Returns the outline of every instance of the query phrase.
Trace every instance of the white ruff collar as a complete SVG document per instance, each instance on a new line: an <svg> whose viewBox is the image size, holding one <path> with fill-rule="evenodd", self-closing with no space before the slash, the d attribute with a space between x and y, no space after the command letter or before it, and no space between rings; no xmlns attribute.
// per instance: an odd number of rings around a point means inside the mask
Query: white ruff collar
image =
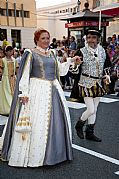
<svg viewBox="0 0 119 179"><path fill-rule="evenodd" d="M88 52L92 53L93 54L97 54L98 56L98 44L97 47L95 49L91 48L87 43L86 45Z"/></svg>
<svg viewBox="0 0 119 179"><path fill-rule="evenodd" d="M35 48L40 51L40 52L46 56L49 56L50 52L50 50L48 49L44 49L38 46Z"/></svg>
<svg viewBox="0 0 119 179"><path fill-rule="evenodd" d="M87 43L86 47L89 54L91 54L91 56L93 56L96 61L100 61L101 59L105 60L106 59L106 55L104 50L102 46L99 44L98 43L97 48L94 49L88 46L88 45Z"/></svg>
<svg viewBox="0 0 119 179"><path fill-rule="evenodd" d="M45 53L49 51L48 49L44 49L38 46L36 48L43 53Z"/></svg>

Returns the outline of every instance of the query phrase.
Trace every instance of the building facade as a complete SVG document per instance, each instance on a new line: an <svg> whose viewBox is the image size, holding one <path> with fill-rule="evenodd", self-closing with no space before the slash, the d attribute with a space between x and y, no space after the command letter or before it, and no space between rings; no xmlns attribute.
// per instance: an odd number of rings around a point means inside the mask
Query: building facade
<svg viewBox="0 0 119 179"><path fill-rule="evenodd" d="M61 40L63 35L67 36L67 28L65 28L65 21L62 21L60 20L64 18L69 16L68 15L72 14L77 12L77 10L82 11L84 8L84 4L85 2L89 2L89 9L92 10L97 7L102 6L108 5L109 4L113 2L119 3L119 0L84 0L80 0L81 3L79 7L78 8L77 1L78 0L72 0L67 3L60 4L60 5L45 7L46 8L41 8L37 9L37 27L41 28L45 28L46 29L50 32L51 36L51 38L55 37L59 40L60 38ZM118 18L114 18L112 22L111 21L109 27L107 27L107 37L110 36L115 33L118 34L119 34L119 20Z"/></svg>
<svg viewBox="0 0 119 179"><path fill-rule="evenodd" d="M61 39L63 36L63 35L67 36L67 29L65 27L65 23L67 22L59 20L61 19L68 16L69 15L76 12L77 10L77 1L75 0L70 0L72 1L68 0L70 1L67 3L63 3L58 5L46 7L37 9L37 27L41 28L45 28L46 29L50 32L51 36L51 38L56 37L57 39ZM81 5L82 7L82 4Z"/></svg>
<svg viewBox="0 0 119 179"><path fill-rule="evenodd" d="M106 6L111 8L111 5L113 9L113 5L116 5L115 7L116 9L116 6L118 7L118 15L113 18L111 22L110 20L109 26L107 28L107 37L112 36L112 34L116 34L119 35L119 7L118 3L119 5L119 0L94 0L94 8L97 8L98 6L102 7L106 7ZM111 11L110 14L111 16ZM117 12L117 9L116 10Z"/></svg>
<svg viewBox="0 0 119 179"><path fill-rule="evenodd" d="M9 41L12 46L19 48L32 48L34 47L33 36L34 32L37 27L37 20L36 9L36 5L35 0L28 0L30 1L22 0L0 0L0 6L1 4L0 13L0 28L1 40L0 38L1 42L3 37L4 38L8 41Z"/></svg>

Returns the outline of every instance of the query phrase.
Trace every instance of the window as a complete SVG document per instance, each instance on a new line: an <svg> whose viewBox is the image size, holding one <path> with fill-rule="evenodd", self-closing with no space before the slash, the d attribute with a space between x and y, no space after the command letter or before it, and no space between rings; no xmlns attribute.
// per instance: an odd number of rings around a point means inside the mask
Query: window
<svg viewBox="0 0 119 179"><path fill-rule="evenodd" d="M76 10L77 10L75 6L73 9L73 13L76 14Z"/></svg>
<svg viewBox="0 0 119 179"><path fill-rule="evenodd" d="M60 13L59 12L59 10L55 11L56 14Z"/></svg>
<svg viewBox="0 0 119 179"><path fill-rule="evenodd" d="M5 29L1 29L0 27L0 41L3 41L5 38L7 41L7 30Z"/></svg>
<svg viewBox="0 0 119 179"><path fill-rule="evenodd" d="M29 18L30 16L29 11L24 11L24 17Z"/></svg>
<svg viewBox="0 0 119 179"><path fill-rule="evenodd" d="M14 10L13 9L9 9L8 12L9 16L12 16L13 18L14 14Z"/></svg>
<svg viewBox="0 0 119 179"><path fill-rule="evenodd" d="M6 9L1 9L1 16L6 16Z"/></svg>
<svg viewBox="0 0 119 179"><path fill-rule="evenodd" d="M21 14L21 10L16 10L16 15L17 17L21 17L22 15Z"/></svg>
<svg viewBox="0 0 119 179"><path fill-rule="evenodd" d="M15 12L14 9L8 9L8 15L12 17L14 17L15 16ZM4 9L0 8L0 16L6 16L7 14L7 13L6 9ZM17 17L22 17L22 11L23 10L16 10L16 18ZM24 16L25 18L29 18L30 16L30 15L29 11L23 11L24 12Z"/></svg>
<svg viewBox="0 0 119 179"><path fill-rule="evenodd" d="M21 48L21 30L11 29L12 45L14 47Z"/></svg>
<svg viewBox="0 0 119 179"><path fill-rule="evenodd" d="M65 13L65 10L62 10L62 13Z"/></svg>

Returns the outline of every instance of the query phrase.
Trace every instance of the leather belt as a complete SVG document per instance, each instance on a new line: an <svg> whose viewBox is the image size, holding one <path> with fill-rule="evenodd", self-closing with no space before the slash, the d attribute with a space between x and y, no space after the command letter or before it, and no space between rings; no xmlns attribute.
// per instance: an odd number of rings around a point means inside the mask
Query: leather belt
<svg viewBox="0 0 119 179"><path fill-rule="evenodd" d="M96 79L100 79L101 78L90 75L82 73L82 75L88 77Z"/></svg>

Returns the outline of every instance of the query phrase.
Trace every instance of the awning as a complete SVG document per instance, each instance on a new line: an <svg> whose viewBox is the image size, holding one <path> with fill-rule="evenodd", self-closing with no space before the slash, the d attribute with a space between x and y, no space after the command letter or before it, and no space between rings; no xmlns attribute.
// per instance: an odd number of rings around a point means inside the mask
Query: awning
<svg viewBox="0 0 119 179"><path fill-rule="evenodd" d="M102 14L109 15L115 17L115 16L119 16L119 3L111 3L109 4L104 6L100 6L94 9L93 8L93 12L99 12L101 9Z"/></svg>

